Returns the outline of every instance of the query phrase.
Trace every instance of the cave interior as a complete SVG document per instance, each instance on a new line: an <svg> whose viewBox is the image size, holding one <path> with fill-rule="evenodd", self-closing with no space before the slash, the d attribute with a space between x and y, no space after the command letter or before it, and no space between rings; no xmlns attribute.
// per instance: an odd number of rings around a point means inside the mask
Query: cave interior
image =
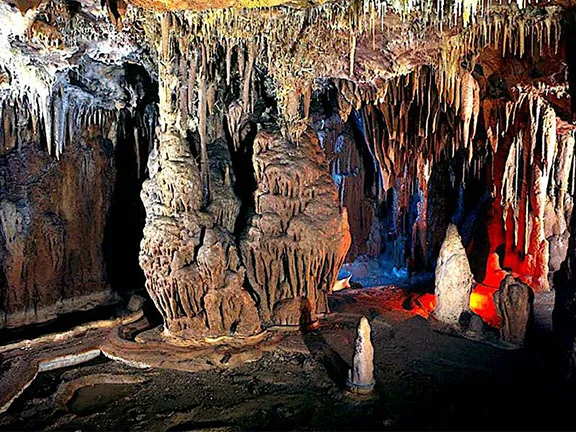
<svg viewBox="0 0 576 432"><path fill-rule="evenodd" d="M576 177L576 2L568 0L500 2L496 0L410 1L374 0L0 0L0 430L488 430L575 430L571 410L576 400L576 241L575 187Z"/></svg>

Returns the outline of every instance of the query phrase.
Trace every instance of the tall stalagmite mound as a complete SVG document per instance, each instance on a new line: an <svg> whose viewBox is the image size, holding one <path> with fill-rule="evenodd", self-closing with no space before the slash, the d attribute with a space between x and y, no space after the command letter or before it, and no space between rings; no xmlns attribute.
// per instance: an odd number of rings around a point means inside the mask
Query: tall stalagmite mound
<svg viewBox="0 0 576 432"><path fill-rule="evenodd" d="M245 238L241 242L243 259L247 266L249 280L259 298L259 309L263 322L268 323L294 325L305 324L315 319L316 315L328 312L327 295L332 289L351 242L346 209L340 207L335 187L328 173L323 154L316 135L311 131L302 135L297 143L290 142L277 133L261 132L256 138L254 145L254 169L258 188L255 193L255 215L251 218Z"/></svg>

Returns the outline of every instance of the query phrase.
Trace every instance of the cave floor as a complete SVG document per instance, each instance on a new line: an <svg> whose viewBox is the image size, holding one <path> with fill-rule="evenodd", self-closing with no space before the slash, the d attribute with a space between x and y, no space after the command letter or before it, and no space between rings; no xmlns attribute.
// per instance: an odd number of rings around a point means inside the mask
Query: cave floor
<svg viewBox="0 0 576 432"><path fill-rule="evenodd" d="M342 296L331 299L336 313L326 318L319 329L307 334L289 333L274 351L265 353L259 360L231 369L215 369L194 373L160 369L137 369L102 358L77 366L41 373L0 419L0 430L138 430L155 431L178 430L445 430L493 430L497 429L534 430L575 429L572 411L576 397L561 380L552 337L544 328L535 331L529 345L522 350L504 350L490 345L433 332L423 316L375 307L369 302L355 302ZM371 319L375 359L376 392L372 398L352 397L342 390L351 359L357 322L362 313Z"/></svg>

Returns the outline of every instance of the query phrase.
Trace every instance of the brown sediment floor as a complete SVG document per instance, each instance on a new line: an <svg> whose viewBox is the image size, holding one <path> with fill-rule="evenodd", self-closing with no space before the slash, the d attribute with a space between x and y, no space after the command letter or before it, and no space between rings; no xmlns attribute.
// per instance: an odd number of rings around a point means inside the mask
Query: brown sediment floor
<svg viewBox="0 0 576 432"><path fill-rule="evenodd" d="M570 416L576 396L560 378L561 365L556 362L553 339L549 333L536 330L528 347L521 350L504 350L488 345L433 332L423 317L377 307L370 303L351 298L339 298L332 302L338 312L324 320L320 328L308 334L290 333L272 350L265 352L258 360L232 368L217 367L199 372L186 372L154 368L136 369L101 357L85 364L40 373L36 379L0 418L0 429L5 430L296 430L500 429L575 429L576 423ZM376 393L373 398L361 399L350 397L342 390L351 359L356 325L361 313L371 318L375 360Z"/></svg>

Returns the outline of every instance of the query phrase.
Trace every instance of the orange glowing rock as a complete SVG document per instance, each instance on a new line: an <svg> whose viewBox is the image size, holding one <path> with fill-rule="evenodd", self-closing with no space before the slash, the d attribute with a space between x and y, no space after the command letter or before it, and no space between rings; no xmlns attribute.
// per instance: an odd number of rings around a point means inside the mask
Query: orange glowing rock
<svg viewBox="0 0 576 432"><path fill-rule="evenodd" d="M494 252L489 255L487 263L485 279L484 278L483 285L491 287L499 288L500 284L507 274L507 272L500 267L498 254Z"/></svg>
<svg viewBox="0 0 576 432"><path fill-rule="evenodd" d="M488 257L485 277L483 283L476 286L472 292L470 298L470 309L475 313L481 317L483 321L493 327L499 328L502 323L502 318L498 315L493 297L495 292L499 289L501 283L507 274L507 272L501 268L498 254L493 251ZM503 241L503 236L497 224L493 223L489 225L489 237L492 245L498 244Z"/></svg>
<svg viewBox="0 0 576 432"><path fill-rule="evenodd" d="M498 288L499 287L493 287L482 284L478 284L471 293L470 300L470 306L471 310L482 318L482 320L491 326L497 328L501 327L502 323L502 318L498 315L493 297Z"/></svg>
<svg viewBox="0 0 576 432"><path fill-rule="evenodd" d="M435 295L430 293L422 294L417 297L415 301L416 305L425 313L420 315L427 317L435 309L437 304L437 300Z"/></svg>

